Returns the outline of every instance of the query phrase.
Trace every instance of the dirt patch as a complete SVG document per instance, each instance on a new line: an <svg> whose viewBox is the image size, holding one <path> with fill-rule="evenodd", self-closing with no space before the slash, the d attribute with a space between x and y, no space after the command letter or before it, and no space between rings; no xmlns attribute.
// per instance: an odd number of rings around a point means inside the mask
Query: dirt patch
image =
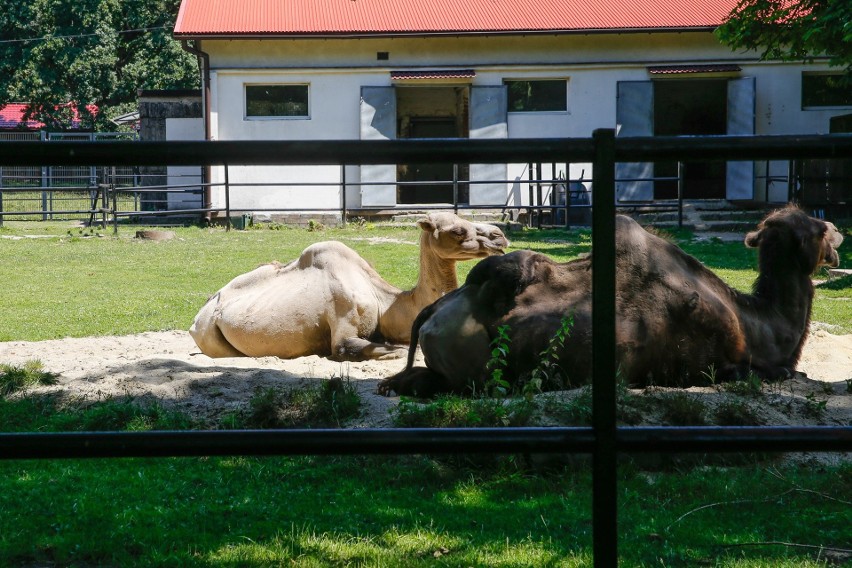
<svg viewBox="0 0 852 568"><path fill-rule="evenodd" d="M59 384L37 390L57 392L71 399L95 400L126 396L154 399L206 421L214 422L220 415L245 408L256 390L269 387L295 388L335 376L348 377L357 388L362 400L361 415L346 425L353 428L392 426L391 412L399 400L376 395L378 381L401 370L405 363L401 359L355 363L339 363L315 356L284 360L273 357L212 359L200 353L186 331L166 331L124 336L74 338L36 342L0 342L0 362L18 366L31 359L40 359L46 370L59 375ZM813 330L805 347L797 375L790 380L764 386L762 396L752 399L718 388L693 388L679 391L703 400L710 416L719 405L746 400L765 425L852 425L852 335L838 336L818 328ZM643 424L661 424L659 412L649 411L642 418ZM658 390L632 393L658 399L665 392Z"/></svg>

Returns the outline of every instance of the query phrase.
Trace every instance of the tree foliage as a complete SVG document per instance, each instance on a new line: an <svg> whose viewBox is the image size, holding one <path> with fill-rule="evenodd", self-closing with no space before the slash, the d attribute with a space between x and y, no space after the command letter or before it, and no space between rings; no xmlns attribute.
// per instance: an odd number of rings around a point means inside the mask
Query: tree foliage
<svg viewBox="0 0 852 568"><path fill-rule="evenodd" d="M170 36L181 0L0 0L0 105L12 102L31 103L25 118L43 122L51 128L68 128L71 118L70 102L78 109L83 127L104 130L116 129L109 119L136 109L137 89L193 88L198 86L199 76L195 58Z"/></svg>
<svg viewBox="0 0 852 568"><path fill-rule="evenodd" d="M852 0L739 0L737 7L733 10L726 21L717 31L718 37L734 49L741 48L759 51L763 59L798 60L810 61L817 57L828 57L830 65L843 68L848 76L852 74Z"/></svg>

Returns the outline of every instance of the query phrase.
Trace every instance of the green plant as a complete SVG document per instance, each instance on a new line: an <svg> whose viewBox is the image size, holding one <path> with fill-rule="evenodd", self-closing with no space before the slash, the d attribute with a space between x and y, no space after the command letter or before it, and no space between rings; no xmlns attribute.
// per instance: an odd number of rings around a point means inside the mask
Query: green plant
<svg viewBox="0 0 852 568"><path fill-rule="evenodd" d="M747 402L740 400L734 400L721 403L714 411L714 423L719 425L728 426L751 426L763 424L763 421Z"/></svg>
<svg viewBox="0 0 852 568"><path fill-rule="evenodd" d="M715 386L717 382L717 371L714 364L711 364L706 371L702 371L701 375L705 377L711 386Z"/></svg>
<svg viewBox="0 0 852 568"><path fill-rule="evenodd" d="M419 402L403 396L394 411L394 424L399 427L487 427L520 426L528 425L535 411L534 404L523 398L517 399L485 397L465 398L446 394L428 402Z"/></svg>
<svg viewBox="0 0 852 568"><path fill-rule="evenodd" d="M497 327L497 334L490 344L492 350L490 358L486 365L486 370L490 372L490 376L485 385L486 395L493 397L497 396L504 397L508 395L511 386L505 377L505 371L508 364L509 345L510 341L509 333L510 329L510 325L502 325Z"/></svg>
<svg viewBox="0 0 852 568"><path fill-rule="evenodd" d="M811 392L805 396L805 401L803 407L803 414L806 416L818 419L823 416L827 408L827 399L818 400L815 393Z"/></svg>
<svg viewBox="0 0 852 568"><path fill-rule="evenodd" d="M348 378L334 376L327 380L322 380L316 388L294 391L290 399L292 407L300 410L303 422L333 425L339 427L345 421L358 415L361 401L355 386Z"/></svg>
<svg viewBox="0 0 852 568"><path fill-rule="evenodd" d="M538 365L532 370L529 379L523 384L523 395L529 399L535 394L545 389L550 390L562 389L569 384L567 374L560 364L558 352L564 347L564 342L570 335L574 322L572 313L561 318L559 327L549 340L546 348L540 352Z"/></svg>
<svg viewBox="0 0 852 568"><path fill-rule="evenodd" d="M763 391L763 381L757 374L752 371L750 371L744 379L730 382L725 384L725 391L744 396L748 396L755 397L761 395Z"/></svg>
<svg viewBox="0 0 852 568"><path fill-rule="evenodd" d="M326 226L322 223L318 221L312 219L308 221L308 225L307 230L310 232L316 232L325 230Z"/></svg>
<svg viewBox="0 0 852 568"><path fill-rule="evenodd" d="M259 390L249 401L249 407L242 418L235 415L226 415L224 423L220 421L221 428L227 428L246 426L253 428L280 428L306 426L314 427L330 425L340 427L344 421L358 415L360 405L360 398L351 380L333 377L306 388L288 390L271 387Z"/></svg>
<svg viewBox="0 0 852 568"><path fill-rule="evenodd" d="M544 404L544 409L547 414L555 417L562 423L569 425L590 425L592 420L592 393L591 386L584 386L567 394L547 399Z"/></svg>
<svg viewBox="0 0 852 568"><path fill-rule="evenodd" d="M666 423L679 426L685 426L702 425L706 424L706 406L701 400L685 392L671 392L658 397L661 405L662 418Z"/></svg>
<svg viewBox="0 0 852 568"><path fill-rule="evenodd" d="M6 364L0 364L0 396L6 396L24 390L29 387L43 385L52 385L58 383L58 376L52 373L44 371L42 362L38 360L29 360L22 366L17 366Z"/></svg>

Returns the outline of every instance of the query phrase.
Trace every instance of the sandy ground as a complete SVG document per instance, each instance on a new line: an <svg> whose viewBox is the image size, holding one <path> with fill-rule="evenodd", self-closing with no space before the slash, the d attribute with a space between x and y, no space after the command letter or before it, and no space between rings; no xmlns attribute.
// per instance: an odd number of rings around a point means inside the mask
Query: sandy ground
<svg viewBox="0 0 852 568"><path fill-rule="evenodd" d="M405 360L372 361L359 363L341 363L314 356L285 361L274 357L213 359L201 354L186 331L166 331L124 336L74 338L36 342L0 342L0 363L19 365L36 358L42 362L46 370L59 375L59 385L38 389L60 392L71 399L96 400L120 396L154 397L202 419L213 419L226 412L244 408L257 389L269 387L295 387L335 376L351 378L362 396L362 415L347 426L354 427L381 427L390 425L389 412L399 399L378 396L375 392L378 381L403 369ZM775 412L767 422L774 424L833 424L852 425L852 343L852 335L838 336L816 326L811 333L798 369L802 373L791 380L765 387L765 392L805 404L808 394L817 404L825 400L824 411L817 416L806 417L794 412ZM718 396L720 389L693 389L688 389L697 395Z"/></svg>

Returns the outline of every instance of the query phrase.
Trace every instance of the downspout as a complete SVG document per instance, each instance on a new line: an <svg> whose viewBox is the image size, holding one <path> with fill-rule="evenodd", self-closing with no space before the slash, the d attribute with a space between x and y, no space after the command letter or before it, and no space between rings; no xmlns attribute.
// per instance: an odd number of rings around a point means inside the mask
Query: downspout
<svg viewBox="0 0 852 568"><path fill-rule="evenodd" d="M196 56L199 62L199 66L202 71L202 99L204 130L204 139L208 141L211 140L211 131L210 108L211 88L209 55L198 47L200 42L194 40L191 46L189 40L181 40L181 45L184 50ZM205 221L210 224L212 215L209 210L212 206L212 189L210 185L212 172L210 164L203 166L202 181L204 185L203 200L203 208L206 210L204 216Z"/></svg>

